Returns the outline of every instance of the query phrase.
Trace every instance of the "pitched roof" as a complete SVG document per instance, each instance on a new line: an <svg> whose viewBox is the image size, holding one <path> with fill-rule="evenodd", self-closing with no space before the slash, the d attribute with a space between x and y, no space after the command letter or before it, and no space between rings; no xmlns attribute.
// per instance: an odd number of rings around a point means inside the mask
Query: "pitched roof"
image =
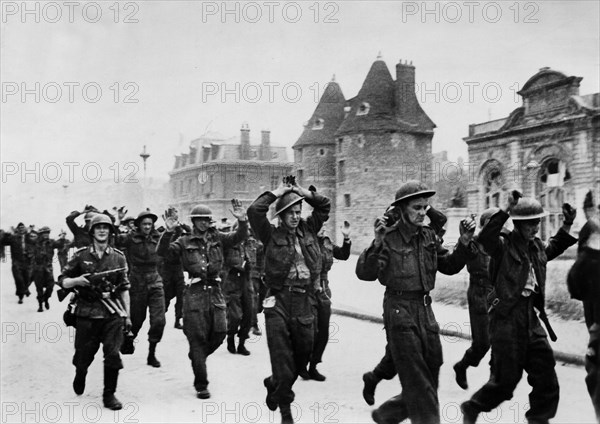
<svg viewBox="0 0 600 424"><path fill-rule="evenodd" d="M326 87L310 119L305 125L304 129L301 135L294 145L293 148L314 144L327 144L335 142L334 135L344 118L345 99L338 83L332 80Z"/></svg>

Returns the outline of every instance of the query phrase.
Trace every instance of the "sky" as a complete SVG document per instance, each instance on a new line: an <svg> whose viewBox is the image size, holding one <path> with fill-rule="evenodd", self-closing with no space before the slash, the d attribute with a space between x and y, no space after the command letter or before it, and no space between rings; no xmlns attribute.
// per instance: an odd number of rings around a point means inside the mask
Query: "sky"
<svg viewBox="0 0 600 424"><path fill-rule="evenodd" d="M581 94L599 92L599 1L489 2L351 1L333 2L251 2L169 1L121 2L2 2L0 134L3 184L2 198L65 183L68 179L123 178L131 174L142 176L140 153L145 145L149 155L147 176L167 179L176 154L187 152L190 141L211 130L228 137L238 135L243 121L250 125L252 143L259 143L261 129L270 129L272 144L291 147L300 135L327 83L335 76L346 98L356 96L372 63L380 53L394 77L397 61L410 60L416 68L417 94L425 111L437 125L433 142L433 151L447 150L451 159L468 156L463 137L467 136L469 124L505 117L522 103L516 91L543 66L582 77ZM42 179L38 185L27 184L35 177Z"/></svg>

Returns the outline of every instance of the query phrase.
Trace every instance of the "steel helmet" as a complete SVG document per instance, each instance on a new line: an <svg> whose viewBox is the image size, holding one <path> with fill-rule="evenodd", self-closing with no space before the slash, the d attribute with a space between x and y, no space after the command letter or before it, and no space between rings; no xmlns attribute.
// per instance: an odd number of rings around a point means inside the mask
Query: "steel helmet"
<svg viewBox="0 0 600 424"><path fill-rule="evenodd" d="M212 218L212 212L210 208L204 205L199 204L201 205L196 205L191 211L190 215L189 216L192 220L195 218Z"/></svg>
<svg viewBox="0 0 600 424"><path fill-rule="evenodd" d="M93 236L93 230L94 226L101 224L107 224L109 227L109 231L114 233L114 229L112 221L110 217L106 215L101 213L99 215L97 212L91 220L88 233Z"/></svg>
<svg viewBox="0 0 600 424"><path fill-rule="evenodd" d="M130 221L135 221L135 218L132 216L128 216L121 221L123 224L127 224Z"/></svg>
<svg viewBox="0 0 600 424"><path fill-rule="evenodd" d="M481 213L480 218L480 227L484 227L487 222L493 215L497 213L500 209L496 207L492 207L485 210Z"/></svg>
<svg viewBox="0 0 600 424"><path fill-rule="evenodd" d="M136 219L135 217L134 224L139 227L140 222L145 218L151 218L153 223L157 222L158 216L147 210L140 212L137 217Z"/></svg>
<svg viewBox="0 0 600 424"><path fill-rule="evenodd" d="M278 199L275 205L276 210L274 216L276 216L283 212L287 209L296 204L301 202L305 198L294 192L288 192Z"/></svg>
<svg viewBox="0 0 600 424"><path fill-rule="evenodd" d="M520 198L515 206L511 209L510 215L513 221L522 220L528 220L535 219L543 217L547 215L539 201L532 198Z"/></svg>
<svg viewBox="0 0 600 424"><path fill-rule="evenodd" d="M46 233L50 233L51 231L50 227L46 226L42 226L38 231L37 230L38 234Z"/></svg>
<svg viewBox="0 0 600 424"><path fill-rule="evenodd" d="M404 201L417 197L423 197L428 198L432 196L436 193L434 190L430 190L427 185L419 181L415 180L410 180L400 187L397 191L395 196L395 200L391 205L397 205Z"/></svg>

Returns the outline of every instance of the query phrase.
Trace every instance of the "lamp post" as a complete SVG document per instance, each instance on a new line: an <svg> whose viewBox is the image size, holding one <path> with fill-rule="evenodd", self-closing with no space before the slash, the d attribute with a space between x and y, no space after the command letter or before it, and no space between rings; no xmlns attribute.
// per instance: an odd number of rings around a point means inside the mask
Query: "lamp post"
<svg viewBox="0 0 600 424"><path fill-rule="evenodd" d="M143 165L144 171L142 187L142 209L146 207L144 203L145 193L144 193L146 189L146 164L147 160L150 156L150 154L146 152L146 145L143 146L143 151L141 152L139 156L143 159Z"/></svg>

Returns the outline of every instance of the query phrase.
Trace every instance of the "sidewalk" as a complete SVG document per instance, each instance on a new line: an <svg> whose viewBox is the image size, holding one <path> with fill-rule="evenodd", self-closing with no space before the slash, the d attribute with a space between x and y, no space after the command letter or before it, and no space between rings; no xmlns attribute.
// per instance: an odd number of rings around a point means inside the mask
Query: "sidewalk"
<svg viewBox="0 0 600 424"><path fill-rule="evenodd" d="M378 281L372 282L360 281L355 274L355 267L359 255L352 255L347 262L336 261L333 266L329 276L332 293L333 312L338 314L375 322L382 323L382 304L385 288ZM557 360L578 365L583 365L588 339L587 328L583 322L573 321L567 321L554 317L550 317L551 324L558 338L556 342L550 342ZM448 338L460 337L466 339L470 339L470 328L468 310L457 307L434 302L432 306L440 327L442 335ZM445 278L442 274L438 273L436 279ZM461 271L466 274L466 270Z"/></svg>

